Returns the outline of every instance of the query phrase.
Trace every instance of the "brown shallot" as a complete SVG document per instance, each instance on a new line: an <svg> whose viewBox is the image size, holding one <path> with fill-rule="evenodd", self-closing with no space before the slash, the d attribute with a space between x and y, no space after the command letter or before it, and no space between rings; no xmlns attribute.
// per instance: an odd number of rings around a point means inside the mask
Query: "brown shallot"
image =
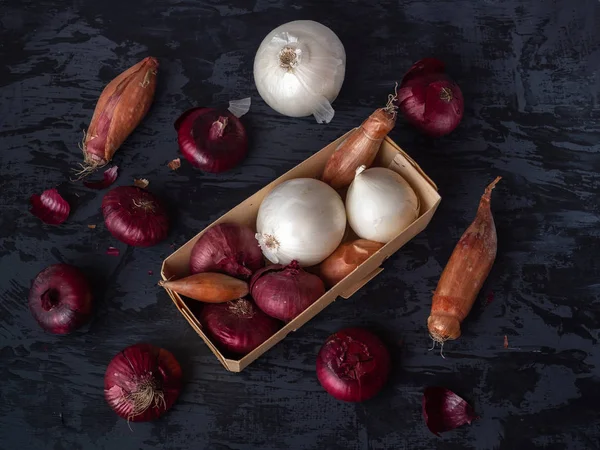
<svg viewBox="0 0 600 450"><path fill-rule="evenodd" d="M356 169L361 166L370 167L376 156L385 137L395 126L397 114L397 107L393 104L397 97L391 94L386 107L377 109L363 122L359 128L354 129L335 151L328 160L321 179L334 188L339 189L347 186L354 180Z"/></svg>
<svg viewBox="0 0 600 450"><path fill-rule="evenodd" d="M139 124L148 111L153 100L156 87L156 76L159 62L153 57L148 57L122 73L112 80L105 88L98 99L89 128L84 134L82 145L84 160L78 175L84 177L96 169L105 165L110 161L116 151Z"/></svg>
<svg viewBox="0 0 600 450"><path fill-rule="evenodd" d="M354 241L341 244L327 259L320 264L319 271L320 276L328 288L332 287L352 272L372 255L382 248L384 244L364 239L359 239Z"/></svg>
<svg viewBox="0 0 600 450"><path fill-rule="evenodd" d="M442 274L434 293L431 311L428 321L428 329L433 341L443 344L446 340L456 340L461 334L460 325L470 311L479 292L491 269L495 259L497 250L497 238L494 220L490 209L491 193L496 184L500 181L501 177L497 177L486 189L480 201L475 219L463 234L455 248Z"/></svg>
<svg viewBox="0 0 600 450"><path fill-rule="evenodd" d="M225 274L205 272L192 275L181 279L169 281L159 281L159 286L169 289L192 299L209 303L221 303L237 299L246 296L249 292L249 288L248 283Z"/></svg>

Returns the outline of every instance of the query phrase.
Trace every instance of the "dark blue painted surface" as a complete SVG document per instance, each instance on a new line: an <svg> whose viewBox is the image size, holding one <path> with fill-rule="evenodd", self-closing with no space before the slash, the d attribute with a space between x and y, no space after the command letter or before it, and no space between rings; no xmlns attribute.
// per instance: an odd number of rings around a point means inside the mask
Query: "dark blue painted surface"
<svg viewBox="0 0 600 450"><path fill-rule="evenodd" d="M0 377L0 446L4 449L349 449L591 449L600 447L600 349L600 266L598 262L600 167L600 3L595 0L559 1L328 1L82 1L64 2L3 0L0 15ZM215 218L361 121L385 101L387 93L412 62L424 56L440 56L464 91L466 110L462 126L449 137L431 141L400 122L391 135L439 185L443 201L429 228L386 262L384 273L349 300L339 300L240 374L227 373L156 285L162 259ZM104 227L99 209L103 193L68 182L69 170L81 157L77 146L102 87L117 74L146 55L158 56L161 65L156 99L149 116L115 156L121 186L141 176L150 180L150 190L163 197L177 214L169 240L151 249L129 249L114 240ZM289 119L274 113L258 98L252 76L253 56L262 38L275 26L293 19L315 19L333 28L347 48L347 75L331 125L318 125L311 119ZM430 351L426 325L432 290L460 234L473 217L481 191L497 174L505 177L492 198L499 238L498 259L459 341L446 345L446 360ZM154 423L128 426L103 401L103 375L108 362L123 346L146 340L170 349L182 363L186 381L180 400L166 417ZM335 330L350 325L371 325L387 339L395 354L395 372L384 393L362 405L342 404L325 394L315 377L314 360L321 343ZM186 165L172 173L165 164L178 155L172 121L191 105L215 106L250 94L255 102L246 120L253 141L249 158L239 167L223 175L205 175ZM86 329L64 338L44 334L32 319L25 303L30 281L44 266L61 261L81 266L97 286L96 318ZM469 399L482 420L436 439L423 425L420 408L422 388L441 383ZM27 212L29 195L56 186L72 204L71 218L60 227L45 226ZM120 248L120 257L105 255L108 245Z"/></svg>

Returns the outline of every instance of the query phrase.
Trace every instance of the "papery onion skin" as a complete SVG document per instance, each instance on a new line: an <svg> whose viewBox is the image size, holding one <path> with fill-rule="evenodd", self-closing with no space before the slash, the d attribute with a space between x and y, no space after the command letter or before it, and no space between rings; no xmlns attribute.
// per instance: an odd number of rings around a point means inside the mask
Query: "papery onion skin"
<svg viewBox="0 0 600 450"><path fill-rule="evenodd" d="M404 77L398 92L397 105L407 121L427 135L434 137L439 137L449 134L458 126L463 117L464 103L462 92L457 84L450 79L444 72L445 68L442 62L433 58L426 58L415 63Z"/></svg>
<svg viewBox="0 0 600 450"><path fill-rule="evenodd" d="M147 247L155 245L167 237L169 228L169 221L166 209L158 198L146 190L133 186L120 186L109 191L104 197L102 203L102 210L106 227L113 236L125 244L138 247Z"/></svg>
<svg viewBox="0 0 600 450"><path fill-rule="evenodd" d="M190 273L194 274L202 272L218 272L245 279L249 279L254 272L264 266L264 259L254 232L251 228L233 223L222 223L209 228L198 240L193 247L190 258Z"/></svg>
<svg viewBox="0 0 600 450"><path fill-rule="evenodd" d="M359 402L367 400L379 393L388 380L391 368L391 358L388 350L381 340L371 332L362 328L347 328L339 331L328 338L319 352L316 365L317 375L320 383L328 393L338 400L349 402Z"/></svg>
<svg viewBox="0 0 600 450"><path fill-rule="evenodd" d="M348 190L346 198L346 208L349 224L353 231L361 238L377 242L386 243L392 240L419 217L420 204L418 196L407 181L399 174L387 168L375 167L365 170L362 166L356 171L357 175Z"/></svg>
<svg viewBox="0 0 600 450"><path fill-rule="evenodd" d="M53 225L58 225L64 222L68 218L70 211L70 204L60 195L56 189L48 189L39 195L35 194L30 197L30 202L32 206L31 212L37 217L45 223Z"/></svg>
<svg viewBox="0 0 600 450"><path fill-rule="evenodd" d="M327 287L331 288L351 273L371 256L382 248L384 244L364 239L359 239L354 241L341 244L331 255L320 264L319 269L319 273L321 278L325 283Z"/></svg>
<svg viewBox="0 0 600 450"><path fill-rule="evenodd" d="M344 80L346 60L346 56L343 44L332 30L318 22L307 20L299 20L286 23L274 29L264 38L257 51L254 62L254 77L257 89L263 100L276 111L289 117L302 117L314 115L318 123L329 123L335 114L331 105L338 95Z"/></svg>
<svg viewBox="0 0 600 450"><path fill-rule="evenodd" d="M292 261L289 265L271 265L264 268L255 273L250 284L251 294L257 305L261 310L270 316L286 322L295 318L325 293L325 287L322 280L316 275L307 272L300 268L296 261Z"/></svg>
<svg viewBox="0 0 600 450"><path fill-rule="evenodd" d="M55 334L67 334L76 330L88 322L92 314L92 295L90 285L81 271L75 267L67 264L54 264L41 271L35 278L30 289L28 299L29 308L34 318L45 331Z"/></svg>
<svg viewBox="0 0 600 450"><path fill-rule="evenodd" d="M210 304L204 305L199 318L205 332L218 348L239 355L244 355L254 350L279 330L281 323L263 312L250 300L243 298L231 302Z"/></svg>
<svg viewBox="0 0 600 450"><path fill-rule="evenodd" d="M178 134L178 144L183 155L193 166L210 173L219 173L231 169L240 163L246 156L248 149L248 141L245 128L239 118L229 111L197 107L187 111L180 116L174 124Z"/></svg>
<svg viewBox="0 0 600 450"><path fill-rule="evenodd" d="M295 259L303 268L320 263L335 250L342 240L346 225L346 215L344 205L338 193L324 182L310 178L296 178L281 183L270 192L260 205L257 218L257 239L266 258L274 264L288 264Z"/></svg>
<svg viewBox="0 0 600 450"><path fill-rule="evenodd" d="M104 392L106 400L113 410L121 417L133 422L150 421L158 418L171 408L180 394L182 383L182 373L180 365L172 354L167 350L145 343L139 343L126 348L114 357L109 364L105 373Z"/></svg>
<svg viewBox="0 0 600 450"><path fill-rule="evenodd" d="M422 410L424 419L429 430L436 435L440 437L440 433L452 430L465 424L470 424L478 418L473 409L465 400L453 392L443 387L436 386L426 388L422 398Z"/></svg>
<svg viewBox="0 0 600 450"><path fill-rule="evenodd" d="M106 188L113 184L116 179L118 175L118 166L114 166L104 171L103 178L101 181L90 182L92 181L84 181L84 185L88 188L93 189L98 189L98 190Z"/></svg>

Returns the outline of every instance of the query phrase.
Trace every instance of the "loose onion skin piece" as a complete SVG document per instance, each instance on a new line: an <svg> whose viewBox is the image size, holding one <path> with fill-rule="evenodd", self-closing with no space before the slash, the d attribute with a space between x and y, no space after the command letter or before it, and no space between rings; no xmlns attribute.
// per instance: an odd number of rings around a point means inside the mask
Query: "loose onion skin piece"
<svg viewBox="0 0 600 450"><path fill-rule="evenodd" d="M422 400L422 410L424 419L430 431L440 437L440 433L452 430L465 424L470 424L478 418L473 409L466 401L453 392L443 387L435 386L425 388Z"/></svg>
<svg viewBox="0 0 600 450"><path fill-rule="evenodd" d="M250 284L252 296L260 309L270 316L283 321L291 321L322 296L325 292L325 287L322 280L316 275L304 271L295 260L288 265L271 265L259 270L253 276Z"/></svg>
<svg viewBox="0 0 600 450"><path fill-rule="evenodd" d="M194 245L190 258L190 273L213 272L225 273L238 278L249 279L254 272L264 266L264 259L254 232L251 228L233 223L222 223L212 227L203 234Z"/></svg>
<svg viewBox="0 0 600 450"><path fill-rule="evenodd" d="M433 137L440 137L450 133L457 127L462 119L464 107L463 95L458 85L446 75L444 63L434 58L424 58L414 64L403 78L396 103L407 121L424 133Z"/></svg>
<svg viewBox="0 0 600 450"><path fill-rule="evenodd" d="M183 155L193 166L212 173L219 173L231 169L240 163L246 156L248 149L248 141L245 128L239 118L229 111L198 107L188 110L179 117L174 124L178 134L178 144Z"/></svg>
<svg viewBox="0 0 600 450"><path fill-rule="evenodd" d="M54 264L41 271L33 280L28 299L29 308L33 316L41 327L46 331L55 334L67 334L79 328L90 320L92 313L92 296L91 289L87 280L81 271L75 267L67 264Z"/></svg>
<svg viewBox="0 0 600 450"><path fill-rule="evenodd" d="M339 331L328 338L318 354L316 368L319 381L326 391L336 399L349 402L360 402L372 398L381 390L389 378L391 363L389 351L378 337L366 329L360 328L348 328Z"/></svg>
<svg viewBox="0 0 600 450"><path fill-rule="evenodd" d="M490 207L492 191L502 177L497 177L486 189L480 201L476 218L463 234L455 248L441 276L433 297L431 312L427 322L429 332L434 341L442 344L447 340L457 339L461 334L460 325L469 313L480 290L490 271L495 260L497 249L497 237L495 225Z"/></svg>
<svg viewBox="0 0 600 450"><path fill-rule="evenodd" d="M121 186L113 189L104 196L102 203L102 210L106 227L115 238L128 245L140 247L146 247L153 246L167 237L169 228L169 221L167 213L161 201L148 191L134 186Z"/></svg>
<svg viewBox="0 0 600 450"><path fill-rule="evenodd" d="M238 355L245 355L256 348L278 331L281 325L277 320L264 313L250 300L244 298L224 303L207 304L203 307L199 317L204 330L214 343L220 348Z"/></svg>
<svg viewBox="0 0 600 450"><path fill-rule="evenodd" d="M114 357L108 366L105 374L104 391L106 400L113 410L121 417L134 422L148 421L156 419L170 409L180 394L182 373L180 365L172 354L167 350L145 343L139 343L126 348Z"/></svg>
<svg viewBox="0 0 600 450"><path fill-rule="evenodd" d="M330 288L334 286L357 268L371 256L383 247L384 244L364 239L359 239L354 241L341 244L327 259L320 264L319 269L319 273L326 286Z"/></svg>

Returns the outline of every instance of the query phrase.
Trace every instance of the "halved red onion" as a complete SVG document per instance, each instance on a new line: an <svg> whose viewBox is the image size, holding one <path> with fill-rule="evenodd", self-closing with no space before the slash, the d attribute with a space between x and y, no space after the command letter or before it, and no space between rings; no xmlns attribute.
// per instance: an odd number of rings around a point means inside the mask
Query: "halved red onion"
<svg viewBox="0 0 600 450"><path fill-rule="evenodd" d="M240 120L228 110L219 110L211 108L196 107L187 111L180 116L174 124L178 134L178 143L181 151L187 160L194 166L207 172L218 173L231 169L238 164L245 158L248 148L248 143L246 131Z"/></svg>
<svg viewBox="0 0 600 450"><path fill-rule="evenodd" d="M470 424L478 418L473 409L465 400L453 392L443 387L436 386L426 388L423 395L422 402L423 417L430 431L438 436L443 432L449 431L466 424Z"/></svg>
<svg viewBox="0 0 600 450"><path fill-rule="evenodd" d="M103 180L99 181L84 181L84 185L89 188L98 190L106 188L110 186L117 179L118 171L118 166L114 166L106 170L103 175Z"/></svg>
<svg viewBox="0 0 600 450"><path fill-rule="evenodd" d="M32 208L30 212L47 224L56 225L63 223L68 218L70 211L70 206L66 200L60 195L56 189L50 189L43 192L41 195L35 194L31 196L30 201Z"/></svg>

